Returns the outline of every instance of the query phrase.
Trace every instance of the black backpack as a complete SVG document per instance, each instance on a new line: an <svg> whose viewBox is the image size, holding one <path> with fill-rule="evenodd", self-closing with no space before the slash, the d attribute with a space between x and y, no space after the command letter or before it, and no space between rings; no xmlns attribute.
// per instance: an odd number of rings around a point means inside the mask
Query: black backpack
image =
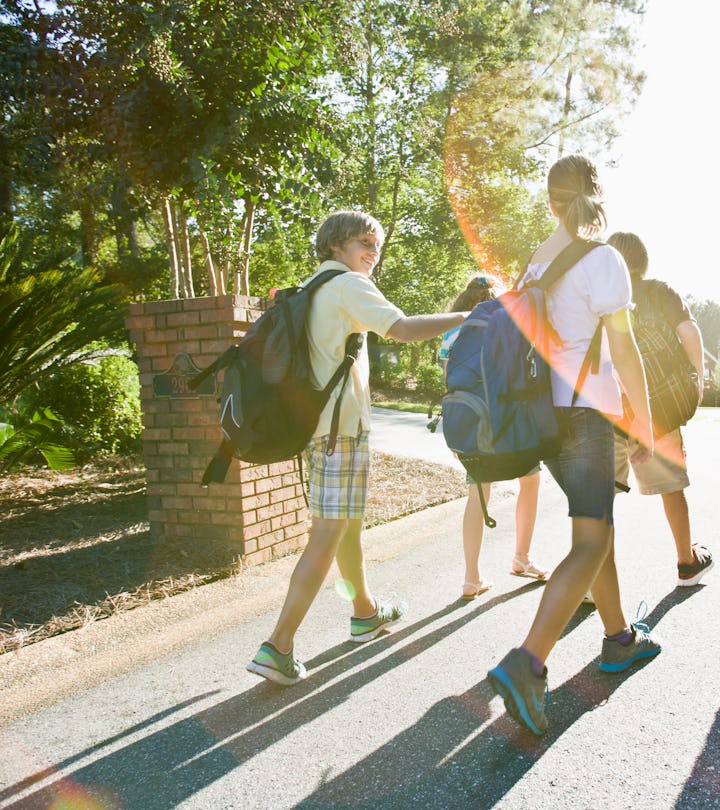
<svg viewBox="0 0 720 810"><path fill-rule="evenodd" d="M633 315L633 330L645 369L651 412L654 437L659 437L687 423L694 414L698 406L701 383L697 371L691 363L674 330L664 317L660 297L664 289L650 280L640 282L636 291L636 311ZM624 398L625 411L623 427L627 427L633 418L628 403Z"/></svg>
<svg viewBox="0 0 720 810"><path fill-rule="evenodd" d="M238 344L231 347L189 383L194 390L209 375L225 369L220 398L221 410L220 418L224 439L201 479L204 487L211 482L223 483L233 457L255 464L264 464L298 458L315 431L321 413L335 387L342 379L342 389L335 406L327 454L332 455L336 440L342 394L352 366L359 353L363 340L363 334L353 334L347 339L344 359L324 389L316 391L311 384L308 345L305 324L312 295L323 284L344 271L339 269L330 269L314 277L306 285L277 290L273 304L250 328Z"/></svg>

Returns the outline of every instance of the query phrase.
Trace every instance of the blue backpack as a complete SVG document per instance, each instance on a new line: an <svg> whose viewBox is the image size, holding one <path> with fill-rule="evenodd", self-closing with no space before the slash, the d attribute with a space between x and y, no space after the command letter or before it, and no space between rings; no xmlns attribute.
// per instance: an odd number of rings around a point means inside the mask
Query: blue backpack
<svg viewBox="0 0 720 810"><path fill-rule="evenodd" d="M558 455L562 438L553 403L547 355L553 332L546 315L545 292L586 254L601 243L576 239L553 261L539 280L518 290L514 288L498 298L478 304L463 324L449 354L446 369L446 391L442 403L443 431L446 441L478 486L486 526L493 527L497 524L488 514L480 483L514 479L526 475L540 460ZM597 372L601 335L599 325L578 378L573 404L591 366Z"/></svg>

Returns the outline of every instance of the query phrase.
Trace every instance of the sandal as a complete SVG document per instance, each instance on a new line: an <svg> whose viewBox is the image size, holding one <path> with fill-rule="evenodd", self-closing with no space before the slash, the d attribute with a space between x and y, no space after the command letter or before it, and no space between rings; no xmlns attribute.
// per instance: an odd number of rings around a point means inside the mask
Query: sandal
<svg viewBox="0 0 720 810"><path fill-rule="evenodd" d="M529 557L527 563L523 563L516 555L513 559L510 573L515 576L524 577L544 581L548 579L550 572L537 567Z"/></svg>
<svg viewBox="0 0 720 810"><path fill-rule="evenodd" d="M474 599L479 595L487 591L492 587L492 583L482 580L478 583L466 582L463 585L463 591L461 597L462 600L470 601Z"/></svg>

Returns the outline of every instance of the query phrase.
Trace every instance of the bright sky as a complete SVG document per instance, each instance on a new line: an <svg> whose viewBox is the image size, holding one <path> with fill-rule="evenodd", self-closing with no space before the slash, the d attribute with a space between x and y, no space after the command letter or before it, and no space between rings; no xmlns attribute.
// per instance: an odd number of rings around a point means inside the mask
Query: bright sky
<svg viewBox="0 0 720 810"><path fill-rule="evenodd" d="M619 168L600 172L609 223L608 235L616 230L637 232L646 244L650 258L649 276L664 279L683 295L720 302L720 251L714 242L720 235L720 139L718 127L717 86L720 76L720 3L715 0L649 0L642 35L646 45L639 55L639 63L647 75L644 90L632 114L623 123L624 134L613 148Z"/></svg>

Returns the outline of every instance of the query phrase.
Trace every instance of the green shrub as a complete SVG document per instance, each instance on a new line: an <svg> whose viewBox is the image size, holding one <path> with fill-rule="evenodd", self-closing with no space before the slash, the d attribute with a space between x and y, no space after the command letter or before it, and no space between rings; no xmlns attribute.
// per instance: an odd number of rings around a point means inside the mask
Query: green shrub
<svg viewBox="0 0 720 810"><path fill-rule="evenodd" d="M73 428L82 438L82 446L75 449L90 455L103 455L138 451L142 425L139 393L140 389L137 365L125 356L111 355L98 358L90 363L85 362L68 365L49 377L40 381L32 397L35 405L50 409Z"/></svg>
<svg viewBox="0 0 720 810"><path fill-rule="evenodd" d="M443 370L438 364L421 364L417 369L415 374L416 384L416 389L430 394L441 395L445 389Z"/></svg>
<svg viewBox="0 0 720 810"><path fill-rule="evenodd" d="M0 469L4 472L17 468L25 464L36 462L42 457L51 470L66 470L76 465L76 459L71 448L73 445L71 429L47 408L32 414L0 408Z"/></svg>
<svg viewBox="0 0 720 810"><path fill-rule="evenodd" d="M394 362L386 358L384 358L377 363L372 364L370 372L370 381L373 386L392 388L403 388L407 387L407 371L402 363Z"/></svg>

